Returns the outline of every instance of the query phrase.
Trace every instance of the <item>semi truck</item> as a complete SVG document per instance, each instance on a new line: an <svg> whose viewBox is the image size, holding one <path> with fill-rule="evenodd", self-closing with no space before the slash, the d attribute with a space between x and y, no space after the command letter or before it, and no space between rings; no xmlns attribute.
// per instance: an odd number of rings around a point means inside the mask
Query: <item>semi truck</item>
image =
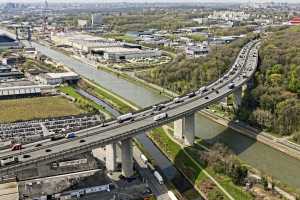
<svg viewBox="0 0 300 200"><path fill-rule="evenodd" d="M132 113L129 113L122 115L118 117L117 116L117 120L120 124L121 123L128 120L132 120L133 118L133 114Z"/></svg>
<svg viewBox="0 0 300 200"><path fill-rule="evenodd" d="M140 157L142 161L146 164L148 163L148 161L147 157L143 154L141 154Z"/></svg>
<svg viewBox="0 0 300 200"><path fill-rule="evenodd" d="M155 121L159 121L160 120L168 117L168 114L166 113L161 113L161 114L154 116L153 120Z"/></svg>
<svg viewBox="0 0 300 200"><path fill-rule="evenodd" d="M161 184L165 184L164 183L162 176L158 173L160 172L154 171L153 176L154 174L154 176L157 180L159 183L159 184L163 185Z"/></svg>

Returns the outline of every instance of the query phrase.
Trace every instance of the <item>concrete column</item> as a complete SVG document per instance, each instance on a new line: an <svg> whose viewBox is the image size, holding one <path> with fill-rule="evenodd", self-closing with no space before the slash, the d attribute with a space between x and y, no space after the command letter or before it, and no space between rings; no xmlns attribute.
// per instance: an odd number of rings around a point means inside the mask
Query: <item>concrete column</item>
<svg viewBox="0 0 300 200"><path fill-rule="evenodd" d="M184 122L184 139L185 139L184 141L185 145L191 146L192 145L193 145L195 138L195 114L190 115L186 116L185 115Z"/></svg>
<svg viewBox="0 0 300 200"><path fill-rule="evenodd" d="M221 100L220 102L222 106L228 106L228 98L227 97L225 97L222 99Z"/></svg>
<svg viewBox="0 0 300 200"><path fill-rule="evenodd" d="M237 109L241 106L242 100L242 87L241 87L237 89L236 89L233 94L234 96L233 100L234 108Z"/></svg>
<svg viewBox="0 0 300 200"><path fill-rule="evenodd" d="M184 139L184 143L187 145L191 145L194 143L195 133L195 114L190 115L186 116L182 119L180 119L174 122L174 137L178 139Z"/></svg>
<svg viewBox="0 0 300 200"><path fill-rule="evenodd" d="M133 168L133 157L132 140L131 142L132 138L121 141L121 155L122 171L122 175L125 177L129 177L133 176L134 173Z"/></svg>
<svg viewBox="0 0 300 200"><path fill-rule="evenodd" d="M117 157L116 148L116 144L114 143L112 144L106 145L105 151L106 157L106 161L105 159L106 165L106 169L109 171L115 171L117 166L117 162L116 161Z"/></svg>
<svg viewBox="0 0 300 200"><path fill-rule="evenodd" d="M184 121L183 119L179 119L179 120L174 121L174 137L177 139L183 139L183 133Z"/></svg>

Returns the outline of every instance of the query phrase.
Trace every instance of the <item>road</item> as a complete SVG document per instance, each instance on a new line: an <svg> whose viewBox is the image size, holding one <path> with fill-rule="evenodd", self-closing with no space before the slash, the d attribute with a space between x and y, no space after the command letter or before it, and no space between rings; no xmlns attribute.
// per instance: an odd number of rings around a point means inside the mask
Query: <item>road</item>
<svg viewBox="0 0 300 200"><path fill-rule="evenodd" d="M222 77L222 81L218 80L207 86L207 93L202 90L192 96L185 96L181 97L179 102L171 101L164 103L164 110L155 113L151 107L136 113L135 113L132 120L122 123L115 121L109 122L105 127L99 126L77 132L80 137L72 140L65 139L59 142L54 142L38 148L31 148L22 150L22 155L18 155L20 152L15 152L0 154L1 159L10 156L18 156L20 162L16 164L11 165L0 168L0 171L8 171L18 170L20 166L24 167L33 164L33 162L52 159L56 159L61 156L70 155L87 152L93 149L110 143L115 142L136 136L137 135L169 123L182 118L187 115L193 114L213 103L217 102L235 91L239 87L246 83L255 71L257 64L257 51L256 47L253 47L253 41L243 48L231 69ZM153 115L159 114L162 113L166 113L168 117L160 120L153 120ZM229 88L228 85L233 83L235 84L235 88ZM242 77L242 74L246 74L246 78Z"/></svg>
<svg viewBox="0 0 300 200"><path fill-rule="evenodd" d="M160 185L154 176L151 172L147 167L147 165L143 162L141 158L140 159L141 151L136 147L134 147L133 152L133 156L137 163L139 167L139 169L138 169L141 174L141 175L147 182L149 186L152 190L153 194L157 197L158 200L171 200L167 193L168 191L167 187L164 185Z"/></svg>
<svg viewBox="0 0 300 200"><path fill-rule="evenodd" d="M163 154L152 142L147 136L146 134L142 134L135 137L138 142L142 144L144 148L151 156L155 161L156 165L160 167L164 174L170 180L175 177L178 173L176 169L173 165ZM133 154L134 158L138 165L138 169L142 176L149 185L154 195L160 200L171 200L167 193L169 191L165 185L160 185L151 172L147 167L147 165L140 159L141 151L134 145ZM80 94L100 105L104 106L114 117L117 117L121 114L117 110L112 107L96 97L89 94L83 90L77 89Z"/></svg>

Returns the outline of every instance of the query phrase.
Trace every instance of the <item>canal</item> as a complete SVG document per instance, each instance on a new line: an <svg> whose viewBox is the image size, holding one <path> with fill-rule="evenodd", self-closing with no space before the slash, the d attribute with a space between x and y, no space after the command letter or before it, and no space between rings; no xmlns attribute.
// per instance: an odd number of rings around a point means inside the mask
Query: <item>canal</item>
<svg viewBox="0 0 300 200"><path fill-rule="evenodd" d="M197 136L202 138L209 142L214 142L218 141L227 144L238 156L242 160L248 164L287 184L300 189L300 177L299 173L300 165L300 160L295 159L284 154L270 147L245 136L233 130L220 125L198 114L196 118L196 132ZM88 79L92 80L115 93L133 102L139 106L144 107L166 100L167 98L161 95L156 91L142 86L136 83L121 79L114 75L104 71L98 70L91 66L69 57L61 53L48 48L39 44L33 43L33 46L46 55L54 60L59 62L67 66Z"/></svg>

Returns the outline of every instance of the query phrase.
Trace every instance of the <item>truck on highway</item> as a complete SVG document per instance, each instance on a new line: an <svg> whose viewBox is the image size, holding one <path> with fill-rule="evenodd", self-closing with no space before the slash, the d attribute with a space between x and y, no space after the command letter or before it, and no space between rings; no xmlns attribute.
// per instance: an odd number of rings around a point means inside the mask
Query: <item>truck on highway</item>
<svg viewBox="0 0 300 200"><path fill-rule="evenodd" d="M141 160L145 163L143 164L147 164L148 162L148 161L147 157L143 154L141 154L140 156Z"/></svg>
<svg viewBox="0 0 300 200"><path fill-rule="evenodd" d="M158 173L160 172L154 171L153 176L154 174L154 176L157 180L159 183L159 184L163 185L161 184L165 184L164 183L162 176Z"/></svg>
<svg viewBox="0 0 300 200"><path fill-rule="evenodd" d="M162 119L164 119L168 117L168 114L166 113L163 113L159 114L153 117L154 121L158 121Z"/></svg>
<svg viewBox="0 0 300 200"><path fill-rule="evenodd" d="M21 150L22 148L22 144L18 143L14 144L13 144L11 149L12 151Z"/></svg>
<svg viewBox="0 0 300 200"><path fill-rule="evenodd" d="M121 123L128 120L132 120L133 118L133 114L132 113L129 113L122 115L118 117L117 116L117 120L120 124Z"/></svg>

